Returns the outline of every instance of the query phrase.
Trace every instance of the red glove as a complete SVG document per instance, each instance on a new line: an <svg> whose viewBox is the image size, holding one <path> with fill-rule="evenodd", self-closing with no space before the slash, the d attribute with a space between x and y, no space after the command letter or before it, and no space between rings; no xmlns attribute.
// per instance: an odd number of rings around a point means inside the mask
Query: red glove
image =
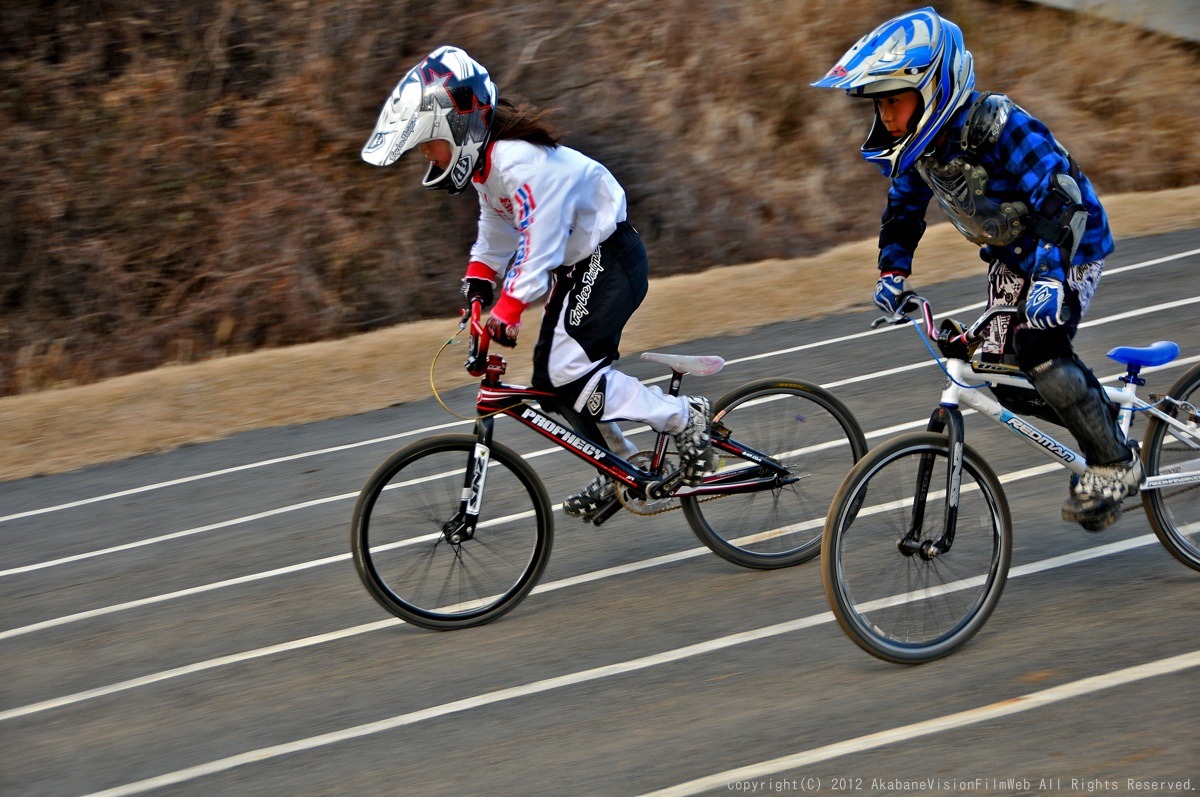
<svg viewBox="0 0 1200 797"><path fill-rule="evenodd" d="M509 347L515 347L516 339L520 326L520 318L525 308L524 304L510 295L502 292L499 300L493 309L486 323L486 327L493 341L502 346Z"/></svg>
<svg viewBox="0 0 1200 797"><path fill-rule="evenodd" d="M485 325L492 341L501 346L512 348L516 346L516 339L520 326L519 322L515 324L508 323L492 315L488 319Z"/></svg>

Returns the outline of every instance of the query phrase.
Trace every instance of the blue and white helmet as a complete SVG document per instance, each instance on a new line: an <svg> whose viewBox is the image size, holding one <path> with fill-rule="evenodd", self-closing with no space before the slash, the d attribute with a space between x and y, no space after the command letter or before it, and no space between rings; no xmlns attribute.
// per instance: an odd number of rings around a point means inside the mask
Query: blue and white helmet
<svg viewBox="0 0 1200 797"><path fill-rule="evenodd" d="M877 98L915 89L921 99L907 133L896 139L890 135L876 112L873 126L862 148L863 158L879 166L887 177L894 177L907 169L932 145L939 130L967 100L974 86L973 58L965 47L959 26L938 15L932 7L925 7L889 20L858 41L822 79L810 84L820 88L841 88L854 97Z"/></svg>
<svg viewBox="0 0 1200 797"><path fill-rule="evenodd" d="M373 133L361 153L362 159L374 165L385 166L394 162L406 152L427 141L441 139L449 143L452 151L451 165L445 171L432 162L421 184L428 188L449 190L454 195L464 190L479 163L489 139L497 96L497 90L486 69L462 50L451 46L442 46L430 53L400 81L383 107Z"/></svg>

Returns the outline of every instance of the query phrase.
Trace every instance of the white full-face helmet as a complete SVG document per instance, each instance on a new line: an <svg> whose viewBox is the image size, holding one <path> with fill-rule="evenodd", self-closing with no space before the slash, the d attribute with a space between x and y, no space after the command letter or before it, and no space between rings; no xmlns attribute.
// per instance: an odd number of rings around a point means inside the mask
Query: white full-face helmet
<svg viewBox="0 0 1200 797"><path fill-rule="evenodd" d="M873 99L915 89L920 99L907 132L898 138L891 137L876 111L874 123L861 151L864 159L879 166L885 175L893 177L909 168L933 143L940 129L967 100L974 86L973 58L965 47L959 26L938 15L932 7L925 7L889 20L858 41L822 79L812 83L815 87L844 89L849 96Z"/></svg>
<svg viewBox="0 0 1200 797"><path fill-rule="evenodd" d="M464 190L477 167L488 143L497 97L497 90L486 69L462 50L451 46L442 46L429 54L400 81L383 107L373 133L360 154L370 164L385 166L395 162L406 152L428 141L440 139L449 143L452 153L449 167L444 170L431 162L422 183L426 188L447 190L455 194Z"/></svg>

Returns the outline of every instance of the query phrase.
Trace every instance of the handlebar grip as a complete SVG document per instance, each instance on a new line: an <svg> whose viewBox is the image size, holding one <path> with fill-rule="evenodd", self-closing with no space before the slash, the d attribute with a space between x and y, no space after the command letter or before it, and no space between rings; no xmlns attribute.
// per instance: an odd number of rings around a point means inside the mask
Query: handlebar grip
<svg viewBox="0 0 1200 797"><path fill-rule="evenodd" d="M900 295L898 303L901 313L911 312L919 309L921 305L919 301L920 297L915 290L907 290Z"/></svg>
<svg viewBox="0 0 1200 797"><path fill-rule="evenodd" d="M473 376L482 376L486 371L490 336L485 325L481 322L482 308L482 302L479 297L471 297L468 324L469 337L468 346L468 358L464 368Z"/></svg>

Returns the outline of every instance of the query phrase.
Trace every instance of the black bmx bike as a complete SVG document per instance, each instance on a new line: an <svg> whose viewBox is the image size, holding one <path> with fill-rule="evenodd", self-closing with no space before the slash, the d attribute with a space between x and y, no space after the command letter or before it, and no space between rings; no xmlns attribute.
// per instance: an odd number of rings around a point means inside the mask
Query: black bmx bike
<svg viewBox="0 0 1200 797"><path fill-rule="evenodd" d="M775 569L808 561L819 553L826 510L845 473L866 451L865 434L845 405L821 387L795 379L767 379L740 386L714 403L711 430L716 465L697 486L687 486L670 435L657 432L652 447L627 461L549 416L540 406L550 394L500 381L507 368L503 356L488 353L489 337L480 320L481 306L475 301L460 327L469 329L468 373L482 378L477 397L474 434L445 434L422 439L394 453L377 468L362 490L353 514L350 544L357 571L369 594L393 615L422 628L445 630L484 624L506 614L531 592L546 568L553 542L555 509L539 476L518 452L493 438L496 417L506 416L616 480L617 492L589 521L598 526L622 510L646 516L680 509L700 541L726 560L748 568ZM684 374L709 375L724 367L722 358L649 353L642 358L661 363L671 370L669 394L678 395Z"/></svg>

